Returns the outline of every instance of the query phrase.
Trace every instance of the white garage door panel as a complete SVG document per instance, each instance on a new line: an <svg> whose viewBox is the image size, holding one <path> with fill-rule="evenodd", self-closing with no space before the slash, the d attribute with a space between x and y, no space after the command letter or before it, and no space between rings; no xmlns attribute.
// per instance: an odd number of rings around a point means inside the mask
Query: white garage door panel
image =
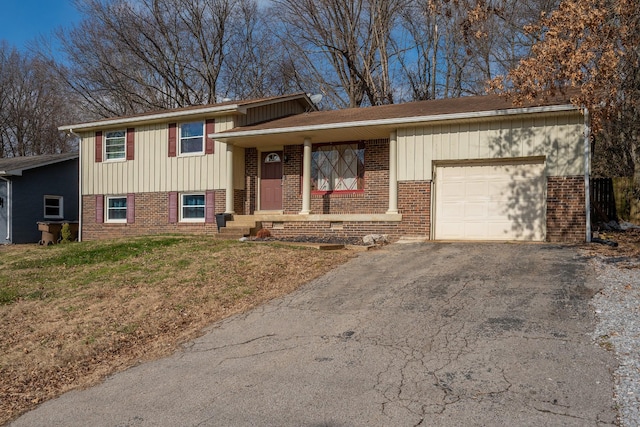
<svg viewBox="0 0 640 427"><path fill-rule="evenodd" d="M470 240L528 240L541 241L545 238L546 184L543 163L528 164L517 164L448 166L438 167L436 175L435 212L435 239Z"/></svg>

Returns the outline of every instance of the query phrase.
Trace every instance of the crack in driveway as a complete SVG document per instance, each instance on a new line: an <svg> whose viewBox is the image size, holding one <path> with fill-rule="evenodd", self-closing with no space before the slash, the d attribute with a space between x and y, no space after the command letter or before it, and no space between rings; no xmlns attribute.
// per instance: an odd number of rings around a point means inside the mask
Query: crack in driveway
<svg viewBox="0 0 640 427"><path fill-rule="evenodd" d="M16 421L14 426L51 425L192 425L367 426L376 425L554 425L615 424L616 413L611 398L614 357L590 341L593 316L587 303L593 291L585 260L578 257L574 248L551 245L429 243L393 246L362 254L290 295L219 323L173 357L138 366L109 379L101 386L63 396Z"/></svg>

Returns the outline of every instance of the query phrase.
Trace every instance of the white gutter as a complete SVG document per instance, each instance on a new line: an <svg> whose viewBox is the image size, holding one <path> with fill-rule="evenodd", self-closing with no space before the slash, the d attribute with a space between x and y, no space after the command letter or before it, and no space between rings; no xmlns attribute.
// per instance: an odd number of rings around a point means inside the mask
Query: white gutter
<svg viewBox="0 0 640 427"><path fill-rule="evenodd" d="M590 203L590 143L591 129L589 111L585 106L584 111L584 146L585 176L584 174L585 190L586 228L586 241L587 243L591 242L591 226Z"/></svg>
<svg viewBox="0 0 640 427"><path fill-rule="evenodd" d="M89 128L103 127L140 122L162 120L202 114L217 113L230 113L237 112L240 107L237 103L230 105L206 107L199 109L192 109L180 111L166 112L140 116L135 116L123 118L117 118L79 124L62 126L57 130L71 132Z"/></svg>
<svg viewBox="0 0 640 427"><path fill-rule="evenodd" d="M79 174L78 179L78 232L77 238L78 242L82 242L82 220L83 204L82 181L82 138L71 129L68 129L69 134L76 136L79 140L78 147L78 170Z"/></svg>
<svg viewBox="0 0 640 427"><path fill-rule="evenodd" d="M12 193L11 195L12 182L4 177L0 176L0 179L4 180L7 184L7 202L6 206L7 210L7 230L6 241L9 242L11 241L11 207Z"/></svg>
<svg viewBox="0 0 640 427"><path fill-rule="evenodd" d="M545 106L538 107L518 108L503 110L495 110L476 112L457 113L410 117L393 118L389 119L368 120L300 126L280 128L250 130L244 131L216 133L207 135L213 139L222 139L242 137L248 137L296 132L303 132L340 129L356 127L362 127L374 125L381 126L393 126L442 121L486 118L526 114L571 111L576 110L575 106L569 104L565 105Z"/></svg>

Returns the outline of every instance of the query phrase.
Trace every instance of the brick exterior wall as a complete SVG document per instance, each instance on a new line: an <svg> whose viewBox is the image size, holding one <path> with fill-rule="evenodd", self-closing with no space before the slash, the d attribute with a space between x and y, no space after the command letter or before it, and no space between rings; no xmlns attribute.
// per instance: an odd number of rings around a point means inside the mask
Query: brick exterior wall
<svg viewBox="0 0 640 427"><path fill-rule="evenodd" d="M547 182L547 215L546 219L547 237L547 241L554 242L584 242L586 237L585 185L583 176L569 176L565 177L548 177Z"/></svg>
<svg viewBox="0 0 640 427"><path fill-rule="evenodd" d="M399 226L398 231L402 236L413 236L430 237L431 203L431 195L432 181L414 181L410 182L398 182L398 212L403 215L402 221Z"/></svg>
<svg viewBox="0 0 640 427"><path fill-rule="evenodd" d="M167 233L200 234L213 234L217 233L216 223L169 223L169 206L168 193L137 193L135 197L135 223L96 223L96 204L94 195L83 196L82 229L82 240L90 240L110 239L120 237L149 235ZM224 211L225 195L223 190L215 190L215 213Z"/></svg>

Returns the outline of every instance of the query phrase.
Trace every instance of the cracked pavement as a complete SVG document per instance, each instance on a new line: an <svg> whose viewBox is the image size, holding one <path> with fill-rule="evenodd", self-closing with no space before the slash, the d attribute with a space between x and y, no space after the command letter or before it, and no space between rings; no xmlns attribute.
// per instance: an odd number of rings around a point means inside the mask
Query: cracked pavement
<svg viewBox="0 0 640 427"><path fill-rule="evenodd" d="M567 426L616 425L612 373L616 365L614 357L589 339L595 321L588 302L598 290L593 272L574 248L548 244L466 243L423 243L391 246L367 252L286 297L213 325L205 334L169 358L146 363L110 377L104 383L87 390L70 392L22 416L11 425L18 426L328 426L563 425Z"/></svg>

